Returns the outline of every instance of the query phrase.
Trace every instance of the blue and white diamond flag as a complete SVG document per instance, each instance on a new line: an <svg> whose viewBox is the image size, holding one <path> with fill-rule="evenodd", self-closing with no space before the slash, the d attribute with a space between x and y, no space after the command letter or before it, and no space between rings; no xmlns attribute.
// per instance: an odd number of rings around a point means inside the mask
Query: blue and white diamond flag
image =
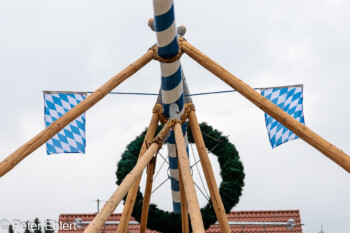
<svg viewBox="0 0 350 233"><path fill-rule="evenodd" d="M86 140L85 133L85 121L86 123L85 113L83 113L53 137L46 143L47 149L47 154L72 153L85 153ZM48 127L52 123L74 107L79 103L86 98L86 93L66 93L48 92L44 92L44 110L45 126Z"/></svg>
<svg viewBox="0 0 350 233"><path fill-rule="evenodd" d="M303 87L299 86L295 87L294 87L263 89L261 92L261 94L279 107L297 120L301 123L305 125L304 119L303 106ZM269 138L272 148L274 148L284 143L298 138L295 134L281 124L269 115L265 113L265 120Z"/></svg>

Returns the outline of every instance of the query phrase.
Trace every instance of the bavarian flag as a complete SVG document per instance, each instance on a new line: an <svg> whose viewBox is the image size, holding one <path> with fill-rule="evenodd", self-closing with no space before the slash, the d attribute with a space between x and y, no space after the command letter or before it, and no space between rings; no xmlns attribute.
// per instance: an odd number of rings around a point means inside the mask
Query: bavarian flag
<svg viewBox="0 0 350 233"><path fill-rule="evenodd" d="M301 123L305 125L303 109L303 86L290 86L292 87L274 88L262 89L261 94L279 107L297 120ZM269 115L265 113L265 120L269 138L272 148L274 148L284 143L298 138L295 134L281 124Z"/></svg>
<svg viewBox="0 0 350 233"><path fill-rule="evenodd" d="M85 133L85 121L86 123L85 113L83 113L58 133L54 136L46 143L47 153L48 155L52 154L67 153L85 153L86 140ZM54 92L44 91L44 114L45 126L47 127L87 97L87 93Z"/></svg>

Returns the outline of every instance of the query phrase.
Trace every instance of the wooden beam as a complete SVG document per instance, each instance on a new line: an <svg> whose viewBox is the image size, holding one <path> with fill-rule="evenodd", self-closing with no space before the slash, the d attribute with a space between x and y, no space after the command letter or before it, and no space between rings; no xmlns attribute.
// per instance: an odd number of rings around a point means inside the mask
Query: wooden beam
<svg viewBox="0 0 350 233"><path fill-rule="evenodd" d="M156 158L158 157L154 157L149 164L147 170L147 174L146 185L144 193L143 203L141 216L140 229L140 233L145 233L147 228L148 217L149 207L151 197L153 182L153 177L155 169L156 163Z"/></svg>
<svg viewBox="0 0 350 233"><path fill-rule="evenodd" d="M189 121L191 130L196 146L200 160L204 173L210 193L215 212L220 226L221 232L227 233L231 232L228 222L228 220L220 194L218 188L215 178L212 166L208 157L207 150L203 139L198 120L194 111L192 111L189 116Z"/></svg>
<svg viewBox="0 0 350 233"><path fill-rule="evenodd" d="M254 90L248 85L230 73L218 64L182 38L181 40L183 51L200 64L245 97L250 101L290 130L302 139L325 155L336 163L350 173L350 157L341 150L321 137L306 126L305 126L291 116L280 108Z"/></svg>
<svg viewBox="0 0 350 233"><path fill-rule="evenodd" d="M124 206L123 211L118 228L117 233L126 233L128 228L129 222L134 206L136 199L137 194L139 187L142 174L140 176L130 190L129 190L127 198ZM147 149L147 148L151 143L155 135L158 125L158 115L154 113L153 114L147 132L145 136L145 139L141 148L138 159L140 159L143 155Z"/></svg>
<svg viewBox="0 0 350 233"><path fill-rule="evenodd" d="M187 153L184 139L183 134L180 123L176 123L173 129L174 131L177 151L178 153L178 160L182 178L183 179L184 187L186 198L188 202L188 206L192 227L194 233L203 233L205 232L202 218L200 210L199 203L197 198L194 184L192 179L188 157Z"/></svg>
<svg viewBox="0 0 350 233"><path fill-rule="evenodd" d="M152 141L153 142L144 154L138 161L134 168L124 179L110 199L106 203L102 209L84 231L84 233L98 233L101 229L110 216L114 211L122 199L130 189L133 184L138 178L142 173L144 169L153 157L156 152L161 148L164 138L170 129L172 122L169 120L158 134Z"/></svg>
<svg viewBox="0 0 350 233"><path fill-rule="evenodd" d="M157 143L153 143L140 159L135 166L131 172L127 175L114 193L111 197L106 203L101 210L85 230L84 233L97 233L101 230L105 223L121 201L131 187L141 174L149 162L153 157L160 147Z"/></svg>
<svg viewBox="0 0 350 233"><path fill-rule="evenodd" d="M0 163L0 178L12 169L31 153L42 145L55 135L67 125L83 113L89 109L104 97L122 82L135 73L150 61L151 61L153 57L154 51L148 50L142 57L137 60L111 79L68 112L38 134L6 158Z"/></svg>
<svg viewBox="0 0 350 233"><path fill-rule="evenodd" d="M180 188L181 206L181 211L182 233L189 233L189 229L188 214L188 208L186 196L184 188L184 185L183 180L181 174L181 169L179 165L179 182Z"/></svg>

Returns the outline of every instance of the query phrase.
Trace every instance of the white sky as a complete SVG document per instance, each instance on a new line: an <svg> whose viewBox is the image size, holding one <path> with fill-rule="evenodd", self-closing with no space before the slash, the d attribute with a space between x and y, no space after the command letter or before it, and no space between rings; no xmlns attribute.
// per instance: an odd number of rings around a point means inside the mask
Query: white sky
<svg viewBox="0 0 350 233"><path fill-rule="evenodd" d="M304 84L304 112L307 126L346 152L350 153L349 120L348 99L350 49L350 3L342 0L279 1L275 0L225 0L217 1L175 1L176 23L187 27L187 40L241 79L253 87ZM33 0L0 0L0 79L2 84L0 94L0 159L3 159L43 129L43 90L86 91L95 90L110 78L139 57L156 41L155 34L146 25L153 12L151 1ZM300 139L283 145L272 150L268 141L263 112L236 93L193 97L199 119L222 131L236 145L244 165L246 175L244 191L239 203L233 210L271 210L300 209L304 232L317 233L324 224L324 232L350 233L350 181L348 173ZM156 97L124 96L109 95L87 113L87 154L46 156L45 145L41 147L0 180L0 219L32 220L36 217L57 219L60 213L90 213L96 211L96 205L89 200L98 198L107 200L116 188L115 181L116 164L125 148L148 124ZM185 55L181 59L191 93L231 89ZM149 65L118 87L115 91L157 92L160 84L160 71L158 62L152 61ZM171 203L170 183L163 187L162 198L152 197L152 201L165 209L170 209ZM162 181L167 176L164 172L157 182ZM200 197L202 207L206 202ZM122 204L116 211L122 211ZM166 191L170 195L164 198Z"/></svg>

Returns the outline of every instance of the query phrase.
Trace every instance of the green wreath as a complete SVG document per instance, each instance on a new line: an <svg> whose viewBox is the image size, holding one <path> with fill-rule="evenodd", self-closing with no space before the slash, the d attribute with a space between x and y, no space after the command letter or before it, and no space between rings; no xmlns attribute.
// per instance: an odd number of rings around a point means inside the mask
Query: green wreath
<svg viewBox="0 0 350 233"><path fill-rule="evenodd" d="M217 156L221 171L220 173L222 180L219 189L226 213L229 213L232 208L237 204L242 193L242 189L244 185L244 177L245 177L243 165L240 159L237 151L234 145L229 142L228 138L224 136L218 131L205 123L201 123L200 128L203 134L203 138L207 149ZM181 215L178 213L170 212L159 209L155 204L150 204L148 221L147 226L149 229L169 233L176 233L181 232ZM137 164L138 155L144 140L145 130L133 141L129 144L124 152L120 161L118 162L116 175L118 180L116 182L119 186L125 177L133 168ZM211 200L201 210L202 216L205 229L209 229L210 225L214 224L217 220ZM132 215L136 220L140 222L141 216L143 196L139 189L138 191ZM195 143L190 129L188 131L188 139L189 143ZM161 127L157 128L159 132ZM124 200L125 202L126 197L125 195ZM218 146L218 140L220 144Z"/></svg>

